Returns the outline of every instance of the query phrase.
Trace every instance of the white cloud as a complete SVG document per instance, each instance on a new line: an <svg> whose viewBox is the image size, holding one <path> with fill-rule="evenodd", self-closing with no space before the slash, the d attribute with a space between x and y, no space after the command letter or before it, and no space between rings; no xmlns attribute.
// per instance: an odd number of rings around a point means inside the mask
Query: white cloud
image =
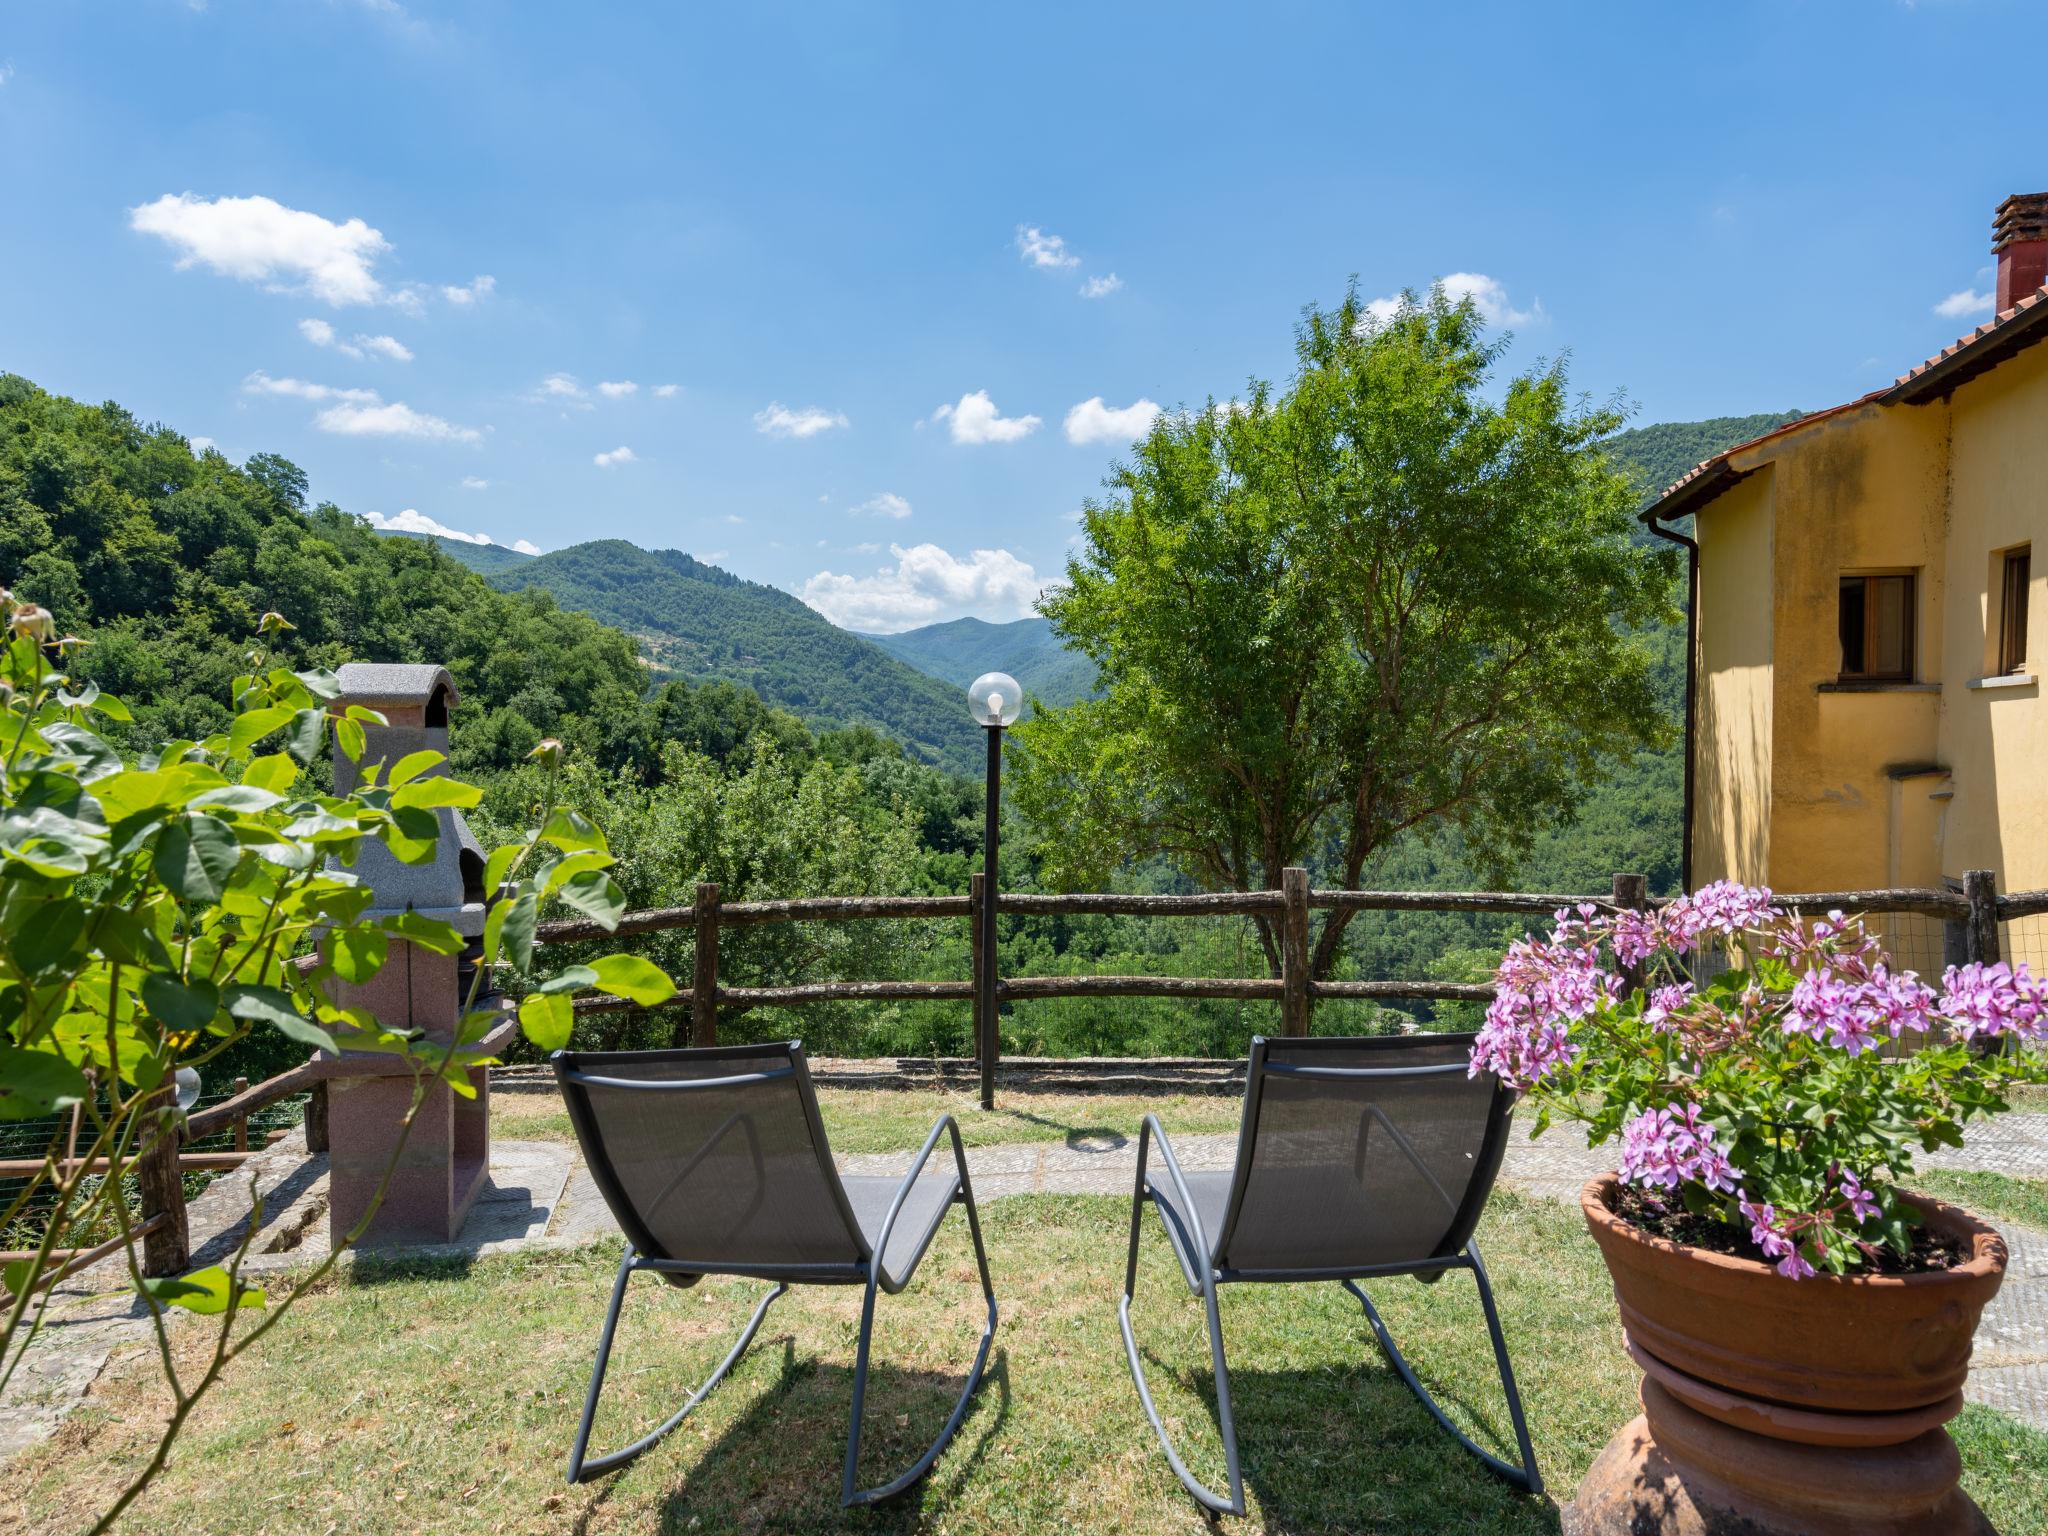
<svg viewBox="0 0 2048 1536"><path fill-rule="evenodd" d="M1118 291L1124 286L1122 279L1116 273L1112 272L1106 275L1089 276L1084 282L1080 290L1082 296L1089 299L1100 299Z"/></svg>
<svg viewBox="0 0 2048 1536"><path fill-rule="evenodd" d="M639 385L633 381L602 381L596 386L599 392L610 399L618 399L630 396L638 391Z"/></svg>
<svg viewBox="0 0 2048 1536"><path fill-rule="evenodd" d="M341 338L331 323L318 318L307 318L299 321L298 330L307 341L317 346L335 350L353 359L360 360L371 354L402 362L413 361L414 354L405 345L389 335L356 334L352 342Z"/></svg>
<svg viewBox="0 0 2048 1536"><path fill-rule="evenodd" d="M380 232L356 217L338 224L316 214L288 208L265 196L206 199L188 193L165 196L130 210L130 228L162 239L177 251L179 270L201 263L220 275L304 292L333 306L373 304L388 297L373 269L377 259L391 248Z"/></svg>
<svg viewBox="0 0 2048 1536"><path fill-rule="evenodd" d="M540 393L549 397L578 399L585 398L586 392L573 376L559 372L547 376L540 385Z"/></svg>
<svg viewBox="0 0 2048 1536"><path fill-rule="evenodd" d="M957 404L942 405L933 413L932 422L947 421L953 442L965 444L981 444L1017 441L1027 436L1041 425L1041 418L1035 415L1002 418L986 389L965 394Z"/></svg>
<svg viewBox="0 0 2048 1536"><path fill-rule="evenodd" d="M1108 407L1100 395L1073 406L1065 417L1063 429L1068 441L1075 444L1108 443L1128 444L1145 435L1160 412L1160 406L1142 397L1125 408Z"/></svg>
<svg viewBox="0 0 2048 1536"><path fill-rule="evenodd" d="M1068 252L1064 238L1043 232L1039 227L1019 225L1016 232L1016 243L1021 259L1037 268L1052 269L1067 269L1079 266L1079 258Z"/></svg>
<svg viewBox="0 0 2048 1536"><path fill-rule="evenodd" d="M729 558L730 551L721 549L704 552L692 552L692 558L703 564L716 565Z"/></svg>
<svg viewBox="0 0 2048 1536"><path fill-rule="evenodd" d="M538 546L529 540L522 538L514 541L510 548L520 553L537 556L544 552Z"/></svg>
<svg viewBox="0 0 2048 1536"><path fill-rule="evenodd" d="M0 64L0 86L5 86L12 78L15 72L13 64L9 63Z"/></svg>
<svg viewBox="0 0 2048 1536"><path fill-rule="evenodd" d="M870 515L900 520L910 518L913 510L911 504L904 498L892 492L883 491L851 509L854 515Z"/></svg>
<svg viewBox="0 0 2048 1536"><path fill-rule="evenodd" d="M673 383L667 383L653 387L653 394L660 398L669 398L678 394L679 386Z"/></svg>
<svg viewBox="0 0 2048 1536"><path fill-rule="evenodd" d="M496 542L487 534L466 532L452 528L412 508L406 508L394 517L373 511L363 514L364 520L379 531L419 534L471 544L484 545Z"/></svg>
<svg viewBox="0 0 2048 1536"><path fill-rule="evenodd" d="M872 632L893 632L975 611L1005 619L1029 615L1044 586L1031 566L1005 550L977 549L964 561L932 543L909 547L890 545L894 562L865 577L823 571L806 581L799 597L840 627Z"/></svg>
<svg viewBox="0 0 2048 1536"><path fill-rule="evenodd" d="M1967 287L1948 296L1933 307L1934 313L1945 318L1960 318L1975 314L1991 312L1995 303L1995 294L1991 292L1977 292Z"/></svg>
<svg viewBox="0 0 2048 1536"><path fill-rule="evenodd" d="M1540 300L1534 302L1528 310L1517 309L1510 302L1505 286L1498 280L1484 274L1457 272L1443 276L1439 281L1453 305L1470 297L1484 321L1493 326L1519 326L1542 321L1548 318ZM1370 300L1364 307L1371 320L1384 325L1399 312L1403 299L1400 294Z"/></svg>
<svg viewBox="0 0 2048 1536"><path fill-rule="evenodd" d="M451 304L458 306L471 306L490 296L495 290L495 278L487 274L480 274L467 285L443 285L441 291L443 298Z"/></svg>
<svg viewBox="0 0 2048 1536"><path fill-rule="evenodd" d="M289 377L273 377L258 369L244 380L242 387L245 392L253 394L283 396L318 401L336 400L364 404L377 404L381 398L375 390L356 388L339 388Z"/></svg>
<svg viewBox="0 0 2048 1536"><path fill-rule="evenodd" d="M753 416L755 429L762 434L778 437L809 438L831 429L850 427L850 422L843 413L831 412L815 407L792 410L778 401L774 401Z"/></svg>
<svg viewBox="0 0 2048 1536"><path fill-rule="evenodd" d="M597 453L593 458L594 464L599 468L608 469L621 464L636 462L637 457L630 447L622 445L614 449Z"/></svg>
<svg viewBox="0 0 2048 1536"><path fill-rule="evenodd" d="M482 440L483 433L477 429L457 425L437 416L417 411L403 402L365 404L355 403L332 406L315 416L314 425L323 431L339 435L396 437L427 441L444 441L474 444Z"/></svg>
<svg viewBox="0 0 2048 1536"><path fill-rule="evenodd" d="M464 476L461 482L462 489L478 492L488 490L491 482L485 478L474 476Z"/></svg>
<svg viewBox="0 0 2048 1536"><path fill-rule="evenodd" d="M730 525L743 525L746 519L741 515L728 513L724 515L723 521Z"/></svg>
<svg viewBox="0 0 2048 1536"><path fill-rule="evenodd" d="M215 440L209 437L201 435L195 435L188 438L188 444L192 452L196 455L202 454L217 447Z"/></svg>

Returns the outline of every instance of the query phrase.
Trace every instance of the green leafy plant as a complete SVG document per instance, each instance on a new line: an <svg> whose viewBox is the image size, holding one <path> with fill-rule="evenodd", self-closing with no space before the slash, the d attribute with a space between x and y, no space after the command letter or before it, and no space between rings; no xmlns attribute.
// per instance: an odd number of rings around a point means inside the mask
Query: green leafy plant
<svg viewBox="0 0 2048 1536"><path fill-rule="evenodd" d="M154 1453L92 1529L105 1530L160 1470L181 1427L227 1366L282 1320L292 1301L245 1284L240 1273L263 1214L259 1199L231 1261L183 1275L145 1275L147 1234L128 1204L127 1185L149 1161L175 1154L180 1073L202 1070L251 1033L270 1030L311 1051L364 1050L396 1054L412 1071L412 1096L371 1209L311 1277L315 1279L370 1225L417 1113L438 1083L467 1097L483 1039L502 1014L482 1004L480 966L453 1039L438 1042L329 999L325 983L369 980L402 942L453 955L467 942L450 925L415 914L373 911L374 893L351 870L362 847L376 841L407 864L434 858L442 809L475 805L480 791L441 773L438 752L368 766L347 796L309 788L330 731L337 751L360 761L374 711L339 704L335 675L271 665L270 647L291 625L267 613L246 671L232 681L233 724L201 741L174 740L139 756L120 749L106 731L132 718L126 706L68 671L82 641L60 637L47 610L0 592L0 1121L69 1117L72 1128L52 1134L38 1169L0 1212L0 1229L37 1222L41 1238L30 1256L1 1270L0 1391L15 1374L44 1320L44 1297L76 1235L110 1232L152 1323L172 1408ZM493 855L484 958L531 970L536 912L556 896L610 928L622 907L601 832L575 810L556 804L560 745L542 743L548 790L528 838ZM660 1001L675 989L657 968L631 956L607 956L543 982L520 1014L537 1045L560 1045L578 988L595 987L638 1001ZM171 1307L217 1320L196 1376L176 1368L167 1323Z"/></svg>

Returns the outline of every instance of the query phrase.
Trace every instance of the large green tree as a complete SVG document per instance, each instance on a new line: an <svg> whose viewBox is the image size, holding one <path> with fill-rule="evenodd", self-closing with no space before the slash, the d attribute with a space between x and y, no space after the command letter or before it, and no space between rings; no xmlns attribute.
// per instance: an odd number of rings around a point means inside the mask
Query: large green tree
<svg viewBox="0 0 2048 1536"><path fill-rule="evenodd" d="M1100 669L1100 696L1034 716L1017 729L1017 800L1043 833L1054 880L1094 882L1123 860L1163 854L1210 888L1275 888L1287 864L1310 863L1319 882L1355 889L1371 855L1412 829L1455 830L1484 868L1503 869L1541 827L1566 815L1604 768L1666 738L1643 630L1672 618L1673 561L1629 536L1638 492L1601 449L1622 418L1570 395L1562 362L1495 382L1505 340L1489 338L1477 309L1437 291L1376 315L1351 292L1335 310L1309 309L1297 335L1298 372L1283 391L1255 383L1244 401L1161 417L1084 513L1084 542L1042 610ZM1349 914L1336 911L1323 925L1312 956L1315 976L1330 974ZM1262 929L1269 962L1278 967L1277 934Z"/></svg>

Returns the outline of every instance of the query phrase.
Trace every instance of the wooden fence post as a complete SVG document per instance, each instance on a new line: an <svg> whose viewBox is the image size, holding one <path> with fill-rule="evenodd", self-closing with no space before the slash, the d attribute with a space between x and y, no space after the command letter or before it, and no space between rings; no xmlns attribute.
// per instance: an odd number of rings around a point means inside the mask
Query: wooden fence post
<svg viewBox="0 0 2048 1536"><path fill-rule="evenodd" d="M969 904L971 1003L971 1057L978 1062L983 1054L983 982L981 905L984 898L985 876L981 871L970 872Z"/></svg>
<svg viewBox="0 0 2048 1536"><path fill-rule="evenodd" d="M1306 1037L1310 1032L1311 1001L1309 987L1309 875L1304 867L1287 867L1282 870L1283 923L1281 939L1283 995L1282 1004L1282 1034L1291 1037Z"/></svg>
<svg viewBox="0 0 2048 1536"><path fill-rule="evenodd" d="M1987 870L1969 870L1963 876L1963 893L1969 906L1964 935L1966 960L1990 965L1999 961L2001 948L1998 927L1995 873Z"/></svg>
<svg viewBox="0 0 2048 1536"><path fill-rule="evenodd" d="M174 1116L175 1088L168 1085L140 1113L147 1124L146 1138L135 1162L143 1220L159 1216L167 1218L143 1237L142 1273L152 1278L176 1275L190 1266L189 1233L178 1154L180 1135Z"/></svg>
<svg viewBox="0 0 2048 1536"><path fill-rule="evenodd" d="M719 884L704 881L695 887L694 902L695 955L692 992L693 1046L706 1048L716 1044L719 929Z"/></svg>
<svg viewBox="0 0 2048 1536"><path fill-rule="evenodd" d="M1641 911L1647 906L1647 878L1644 874L1616 872L1612 878L1612 904L1618 909ZM1643 980L1642 967L1638 964L1623 964L1621 974L1627 992L1633 993L1641 990Z"/></svg>
<svg viewBox="0 0 2048 1536"><path fill-rule="evenodd" d="M233 1145L235 1151L244 1152L248 1150L248 1117L245 1115L237 1118L234 1124ZM232 1082L231 1096L238 1096L248 1090L249 1082L245 1076L238 1076Z"/></svg>

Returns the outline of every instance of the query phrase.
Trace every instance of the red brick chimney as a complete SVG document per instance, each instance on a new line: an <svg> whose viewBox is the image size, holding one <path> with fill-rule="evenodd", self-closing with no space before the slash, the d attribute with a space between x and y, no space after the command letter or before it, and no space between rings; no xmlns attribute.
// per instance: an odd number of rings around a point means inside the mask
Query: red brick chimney
<svg viewBox="0 0 2048 1536"><path fill-rule="evenodd" d="M1998 207L1994 216L1994 253L1997 259L1996 312L2001 313L2048 282L2048 193L2010 195Z"/></svg>

